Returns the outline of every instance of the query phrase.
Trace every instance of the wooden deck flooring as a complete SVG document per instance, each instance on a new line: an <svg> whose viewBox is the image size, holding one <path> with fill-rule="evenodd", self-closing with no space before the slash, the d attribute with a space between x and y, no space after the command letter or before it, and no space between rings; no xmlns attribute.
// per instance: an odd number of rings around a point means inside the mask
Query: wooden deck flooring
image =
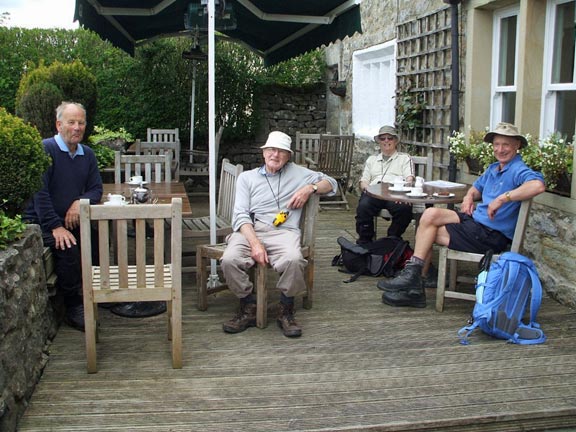
<svg viewBox="0 0 576 432"><path fill-rule="evenodd" d="M220 324L232 316L237 304L229 292L209 299L209 311L199 312L195 306L195 288L192 278L185 278L184 335L184 369L172 370L164 316L144 319L123 319L104 311L98 355L98 374L86 374L83 335L63 325L50 349L50 359L18 431L44 431L233 431L534 431L576 428L576 312L546 298L538 318L549 339L545 345L516 346L475 333L469 346L459 345L456 333L471 313L472 303L449 299L444 313L434 312L434 290L428 290L427 309L393 308L383 304L374 278L363 277L351 284L343 283L345 276L329 265L337 251L336 238L342 234L353 238L354 212L331 211L319 213L315 307L310 311L298 308L297 318L305 333L298 339L284 338L272 319L266 329L252 328L238 335L223 334ZM277 297L276 290L270 290L271 305Z"/></svg>

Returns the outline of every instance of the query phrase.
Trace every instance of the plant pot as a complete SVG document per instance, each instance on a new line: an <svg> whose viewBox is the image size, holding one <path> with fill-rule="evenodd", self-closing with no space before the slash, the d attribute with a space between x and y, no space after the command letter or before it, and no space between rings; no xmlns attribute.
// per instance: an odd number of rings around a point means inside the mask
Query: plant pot
<svg viewBox="0 0 576 432"><path fill-rule="evenodd" d="M480 161L477 159L466 157L466 162L470 174L480 175L483 171L482 165Z"/></svg>
<svg viewBox="0 0 576 432"><path fill-rule="evenodd" d="M572 174L567 173L565 172L560 175L556 181L556 187L550 190L550 192L560 195L565 196L571 196L571 190Z"/></svg>
<svg viewBox="0 0 576 432"><path fill-rule="evenodd" d="M334 81L329 83L329 88L332 93L338 96L343 97L346 95L346 90L347 82L345 81Z"/></svg>

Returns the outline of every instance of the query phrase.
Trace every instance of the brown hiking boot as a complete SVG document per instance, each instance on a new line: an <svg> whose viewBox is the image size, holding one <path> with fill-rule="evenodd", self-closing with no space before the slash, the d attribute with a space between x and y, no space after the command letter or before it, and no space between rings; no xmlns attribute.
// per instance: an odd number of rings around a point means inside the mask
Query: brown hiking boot
<svg viewBox="0 0 576 432"><path fill-rule="evenodd" d="M224 332L229 333L238 333L243 331L250 327L256 326L256 304L250 303L246 304L241 304L238 312L232 319L228 321L223 324L223 328Z"/></svg>
<svg viewBox="0 0 576 432"><path fill-rule="evenodd" d="M296 322L294 316L294 305L289 305L280 303L279 306L277 321L278 326L282 329L284 336L289 337L300 337L302 333L300 326Z"/></svg>

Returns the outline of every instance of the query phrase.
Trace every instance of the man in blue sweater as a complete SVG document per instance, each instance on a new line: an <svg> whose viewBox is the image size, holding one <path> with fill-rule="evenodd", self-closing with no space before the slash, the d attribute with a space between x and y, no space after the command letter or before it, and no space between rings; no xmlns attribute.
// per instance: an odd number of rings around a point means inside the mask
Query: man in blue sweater
<svg viewBox="0 0 576 432"><path fill-rule="evenodd" d="M100 202L103 190L102 183L95 155L89 147L81 144L86 128L86 110L80 103L63 102L56 108L56 125L58 134L51 138L43 140L45 150L52 159L52 164L43 176L43 188L34 195L25 212L24 218L27 222L39 224L42 230L44 244L52 249L55 259L55 270L58 280L58 292L63 297L66 310L65 320L70 326L79 330L84 330L84 314L82 296L81 257L79 247L79 200L86 197L93 204Z"/></svg>

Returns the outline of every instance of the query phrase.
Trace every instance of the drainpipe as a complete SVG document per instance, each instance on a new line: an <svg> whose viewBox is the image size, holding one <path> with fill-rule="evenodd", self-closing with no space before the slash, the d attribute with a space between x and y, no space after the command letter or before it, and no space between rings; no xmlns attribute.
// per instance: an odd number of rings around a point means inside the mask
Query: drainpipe
<svg viewBox="0 0 576 432"><path fill-rule="evenodd" d="M459 78L459 47L458 14L458 6L461 2L461 0L442 0L446 3L451 5L451 62L452 66L451 71L452 80L451 91L451 105L450 128L450 132L459 130L459 89L460 85ZM455 181L457 168L454 156L450 153L450 158L448 170L449 181Z"/></svg>

